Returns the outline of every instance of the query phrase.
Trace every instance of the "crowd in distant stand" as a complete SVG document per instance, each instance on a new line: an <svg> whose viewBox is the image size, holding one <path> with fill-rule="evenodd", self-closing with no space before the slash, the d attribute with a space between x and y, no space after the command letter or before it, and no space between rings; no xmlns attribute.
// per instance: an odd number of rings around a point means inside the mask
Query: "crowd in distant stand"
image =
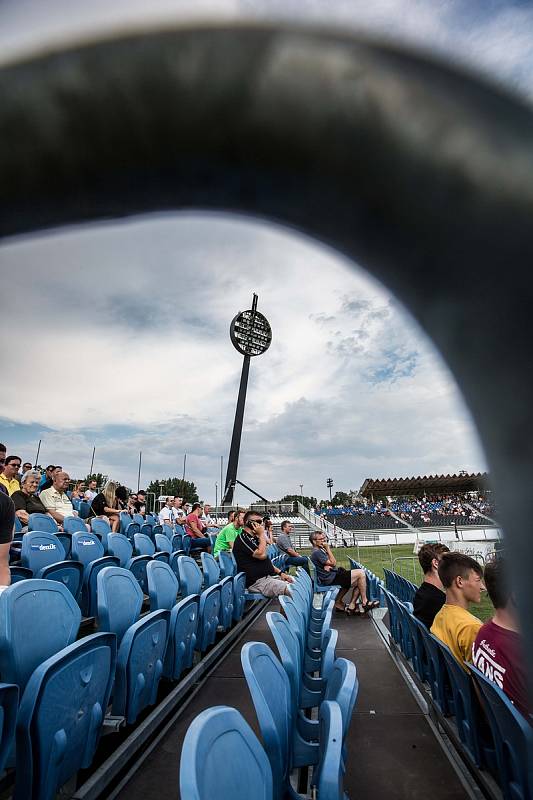
<svg viewBox="0 0 533 800"><path fill-rule="evenodd" d="M393 498L376 501L362 501L349 506L335 506L329 505L323 508L316 509L316 513L330 517L345 515L354 516L362 515L391 516L391 511L406 522L415 522L420 521L435 524L435 518L455 516L459 518L465 518L471 521L483 521L485 515L491 517L495 512L493 504L488 498L476 493L469 493L460 495L430 496L422 498Z"/></svg>

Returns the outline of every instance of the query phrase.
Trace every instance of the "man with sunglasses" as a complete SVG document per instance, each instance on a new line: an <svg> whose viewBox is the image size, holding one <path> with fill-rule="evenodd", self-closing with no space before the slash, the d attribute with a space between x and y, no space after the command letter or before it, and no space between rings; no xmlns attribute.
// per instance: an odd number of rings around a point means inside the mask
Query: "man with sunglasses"
<svg viewBox="0 0 533 800"><path fill-rule="evenodd" d="M233 554L237 563L237 570L246 573L246 586L250 592L260 593L268 597L274 597L282 595L292 596L288 584L292 583L294 579L274 566L267 554L267 542L262 518L256 511L250 510L245 513L243 527L233 546Z"/></svg>
<svg viewBox="0 0 533 800"><path fill-rule="evenodd" d="M5 488L10 496L16 491L20 490L20 484L18 478L18 473L21 467L22 462L20 457L11 455L6 458L3 471L0 477L0 482Z"/></svg>

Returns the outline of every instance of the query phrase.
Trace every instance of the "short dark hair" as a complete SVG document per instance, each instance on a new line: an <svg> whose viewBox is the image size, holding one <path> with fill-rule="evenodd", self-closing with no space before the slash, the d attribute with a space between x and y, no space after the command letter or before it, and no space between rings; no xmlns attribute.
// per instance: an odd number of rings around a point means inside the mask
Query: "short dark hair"
<svg viewBox="0 0 533 800"><path fill-rule="evenodd" d="M202 504L198 502L194 502L192 506L192 512L193 512L197 509L202 507Z"/></svg>
<svg viewBox="0 0 533 800"><path fill-rule="evenodd" d="M122 486L118 486L115 492L115 496L120 500L124 502L126 502L128 498L128 493L126 487Z"/></svg>
<svg viewBox="0 0 533 800"><path fill-rule="evenodd" d="M502 557L498 557L493 561L486 564L484 571L484 580L487 591L495 609L501 609L507 606L511 593L509 585L506 560Z"/></svg>
<svg viewBox="0 0 533 800"><path fill-rule="evenodd" d="M21 460L20 456L14 455L9 455L11 456L7 456L5 460L5 464L6 466L12 461L16 459L17 459L22 462L22 458Z"/></svg>
<svg viewBox="0 0 533 800"><path fill-rule="evenodd" d="M6 452L7 450L6 445L2 443L0 443L0 452Z"/></svg>
<svg viewBox="0 0 533 800"><path fill-rule="evenodd" d="M250 509L245 513L243 523L246 526L251 516L260 516L259 512L256 511L252 509Z"/></svg>
<svg viewBox="0 0 533 800"><path fill-rule="evenodd" d="M440 543L425 543L420 549L418 553L418 559L424 574L428 574L431 570L433 560L443 553L449 552L449 548L445 545Z"/></svg>
<svg viewBox="0 0 533 800"><path fill-rule="evenodd" d="M48 464L50 465L46 466L45 471L53 470L55 469L55 465L53 464Z"/></svg>
<svg viewBox="0 0 533 800"><path fill-rule="evenodd" d="M457 576L467 579L470 572L473 571L481 577L484 573L479 563L471 557L459 552L449 552L443 554L439 562L438 573L444 588L450 588Z"/></svg>
<svg viewBox="0 0 533 800"><path fill-rule="evenodd" d="M230 520L231 522L232 516L234 518L236 514L236 511L232 510L229 510L227 516L229 521Z"/></svg>
<svg viewBox="0 0 533 800"><path fill-rule="evenodd" d="M60 465L56 465L52 468L55 470L61 470L64 468Z"/></svg>
<svg viewBox="0 0 533 800"><path fill-rule="evenodd" d="M290 524L289 520L283 520L281 523L281 530L283 531L288 524Z"/></svg>

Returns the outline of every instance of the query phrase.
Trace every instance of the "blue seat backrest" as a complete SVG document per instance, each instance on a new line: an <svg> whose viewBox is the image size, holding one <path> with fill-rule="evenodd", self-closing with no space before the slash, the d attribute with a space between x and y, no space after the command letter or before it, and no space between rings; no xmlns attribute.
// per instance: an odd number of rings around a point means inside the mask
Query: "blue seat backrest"
<svg viewBox="0 0 533 800"><path fill-rule="evenodd" d="M22 566L29 568L35 573L44 567L65 559L65 551L61 542L54 533L48 533L37 531L25 533L22 540L21 560Z"/></svg>
<svg viewBox="0 0 533 800"><path fill-rule="evenodd" d="M345 738L351 720L359 688L359 683L354 662L344 658L338 658L334 663L328 679L326 689L324 695L324 700L331 700L337 702L341 708L343 727L343 734Z"/></svg>
<svg viewBox="0 0 533 800"><path fill-rule="evenodd" d="M91 521L91 529L94 534L98 534L101 536L107 536L107 534L111 532L111 527L107 519L99 518L93 518Z"/></svg>
<svg viewBox="0 0 533 800"><path fill-rule="evenodd" d="M484 700L483 706L490 725L495 743L499 780L505 800L523 800L533 797L533 728L501 689L491 681L475 666L469 665L471 672Z"/></svg>
<svg viewBox="0 0 533 800"><path fill-rule="evenodd" d="M199 568L194 559L188 556L180 556L177 563L181 592L183 597L193 594L200 594L202 589L203 577Z"/></svg>
<svg viewBox="0 0 533 800"><path fill-rule="evenodd" d="M291 689L293 712L295 714L298 706L300 687L303 678L303 674L299 641L296 635L286 618L281 614L277 612L268 612L266 616L267 623L272 633L279 655L281 661L288 675Z"/></svg>
<svg viewBox="0 0 533 800"><path fill-rule="evenodd" d="M0 593L0 673L3 681L18 684L22 692L32 672L39 664L71 643L76 639L81 621L81 611L70 591L60 582L33 578L15 583Z"/></svg>
<svg viewBox="0 0 533 800"><path fill-rule="evenodd" d="M219 561L221 573L223 577L234 576L237 571L237 567L235 559L231 552L224 551L220 551L219 556Z"/></svg>
<svg viewBox="0 0 533 800"><path fill-rule="evenodd" d="M197 716L189 727L183 743L180 765L180 796L189 800L211 800L215 798L237 800L273 800L272 771L267 757L252 729L235 709L223 706L216 706L207 709ZM235 753L239 753L239 758L235 758Z"/></svg>
<svg viewBox="0 0 533 800"><path fill-rule="evenodd" d="M102 544L94 533L87 533L77 532L72 535L72 558L86 565L93 561L104 556L104 549Z"/></svg>
<svg viewBox="0 0 533 800"><path fill-rule="evenodd" d="M85 524L82 519L78 516L69 516L64 518L63 525L63 530L68 533L74 533L78 531L85 532L87 529Z"/></svg>
<svg viewBox="0 0 533 800"><path fill-rule="evenodd" d="M155 543L157 551L162 552L166 552L170 554L172 551L172 547L170 539L164 534L156 534L154 538L155 538Z"/></svg>
<svg viewBox="0 0 533 800"><path fill-rule="evenodd" d="M128 526L132 521L131 515L125 511L120 512L120 528L119 533L125 534L127 530Z"/></svg>
<svg viewBox="0 0 533 800"><path fill-rule="evenodd" d="M134 535L134 541L135 549L139 555L146 555L153 556L155 552L155 547L151 539L147 536L139 533Z"/></svg>
<svg viewBox="0 0 533 800"><path fill-rule="evenodd" d="M120 567L126 567L129 561L131 560L133 551L132 544L124 534L117 534L109 533L107 536L107 549L108 555L112 555L118 557L120 562Z"/></svg>
<svg viewBox="0 0 533 800"><path fill-rule="evenodd" d="M206 587L211 586L220 581L220 568L215 559L211 554L202 551L201 555L201 559L205 580Z"/></svg>
<svg viewBox="0 0 533 800"><path fill-rule="evenodd" d="M58 526L54 519L46 514L40 513L33 513L29 515L28 528L29 531L40 531L53 533L58 531Z"/></svg>
<svg viewBox="0 0 533 800"><path fill-rule="evenodd" d="M19 691L18 686L11 684L0 683L0 774L2 774L6 761L11 751L14 738L19 698Z"/></svg>
<svg viewBox="0 0 533 800"><path fill-rule="evenodd" d="M174 527L175 529L175 533L179 533L183 536L186 532L184 526L180 524L176 523Z"/></svg>
<svg viewBox="0 0 533 800"><path fill-rule="evenodd" d="M319 759L313 775L313 782L317 790L317 797L326 800L343 800L345 796L343 787L344 769L344 760L342 750L342 714L339 705L332 701L325 700L321 705L319 711L319 723L320 727L319 744Z"/></svg>
<svg viewBox="0 0 533 800"><path fill-rule="evenodd" d="M179 589L179 583L176 576L167 563L157 560L153 560L148 563L146 568L148 588L148 592L150 599L150 610L153 611L160 609L172 609L177 601L177 596Z"/></svg>
<svg viewBox="0 0 533 800"><path fill-rule="evenodd" d="M79 505L78 511L79 515L82 519L86 519L89 517L91 509L90 503L89 503L85 501L81 501Z"/></svg>
<svg viewBox="0 0 533 800"><path fill-rule="evenodd" d="M173 532L172 528L169 524L165 523L162 526L162 534L166 536L169 540L172 538Z"/></svg>
<svg viewBox="0 0 533 800"><path fill-rule="evenodd" d="M62 650L37 667L28 684L21 702L17 723L16 758L16 782L14 800L55 797L57 790L81 769L90 767L97 746L105 712L110 696L116 660L116 639L113 634L98 633L86 637Z"/></svg>
<svg viewBox="0 0 533 800"><path fill-rule="evenodd" d="M249 642L243 645L241 652L241 662L259 723L264 747L270 762L274 783L274 797L282 797L284 788L288 787L291 751L291 744L294 721L294 716L289 679L282 665L268 645L261 642Z"/></svg>
<svg viewBox="0 0 533 800"><path fill-rule="evenodd" d="M143 598L143 593L134 575L128 570L118 567L105 567L97 575L97 593L99 628L104 631L109 631L115 633L120 644L125 632L132 624L138 620L142 606Z"/></svg>
<svg viewBox="0 0 533 800"><path fill-rule="evenodd" d="M134 514L133 517L132 521L138 524L141 526L143 525L145 521L144 517L140 514Z"/></svg>

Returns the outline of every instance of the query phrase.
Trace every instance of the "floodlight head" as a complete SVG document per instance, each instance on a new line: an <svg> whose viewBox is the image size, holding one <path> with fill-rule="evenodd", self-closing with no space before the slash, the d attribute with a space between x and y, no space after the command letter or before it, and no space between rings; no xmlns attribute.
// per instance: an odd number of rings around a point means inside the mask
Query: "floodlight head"
<svg viewBox="0 0 533 800"><path fill-rule="evenodd" d="M254 301L252 309L240 312L233 319L230 326L230 337L233 344L239 353L246 356L255 356L263 354L269 347L271 343L272 335L271 327L266 317L256 310L256 297L254 294Z"/></svg>

